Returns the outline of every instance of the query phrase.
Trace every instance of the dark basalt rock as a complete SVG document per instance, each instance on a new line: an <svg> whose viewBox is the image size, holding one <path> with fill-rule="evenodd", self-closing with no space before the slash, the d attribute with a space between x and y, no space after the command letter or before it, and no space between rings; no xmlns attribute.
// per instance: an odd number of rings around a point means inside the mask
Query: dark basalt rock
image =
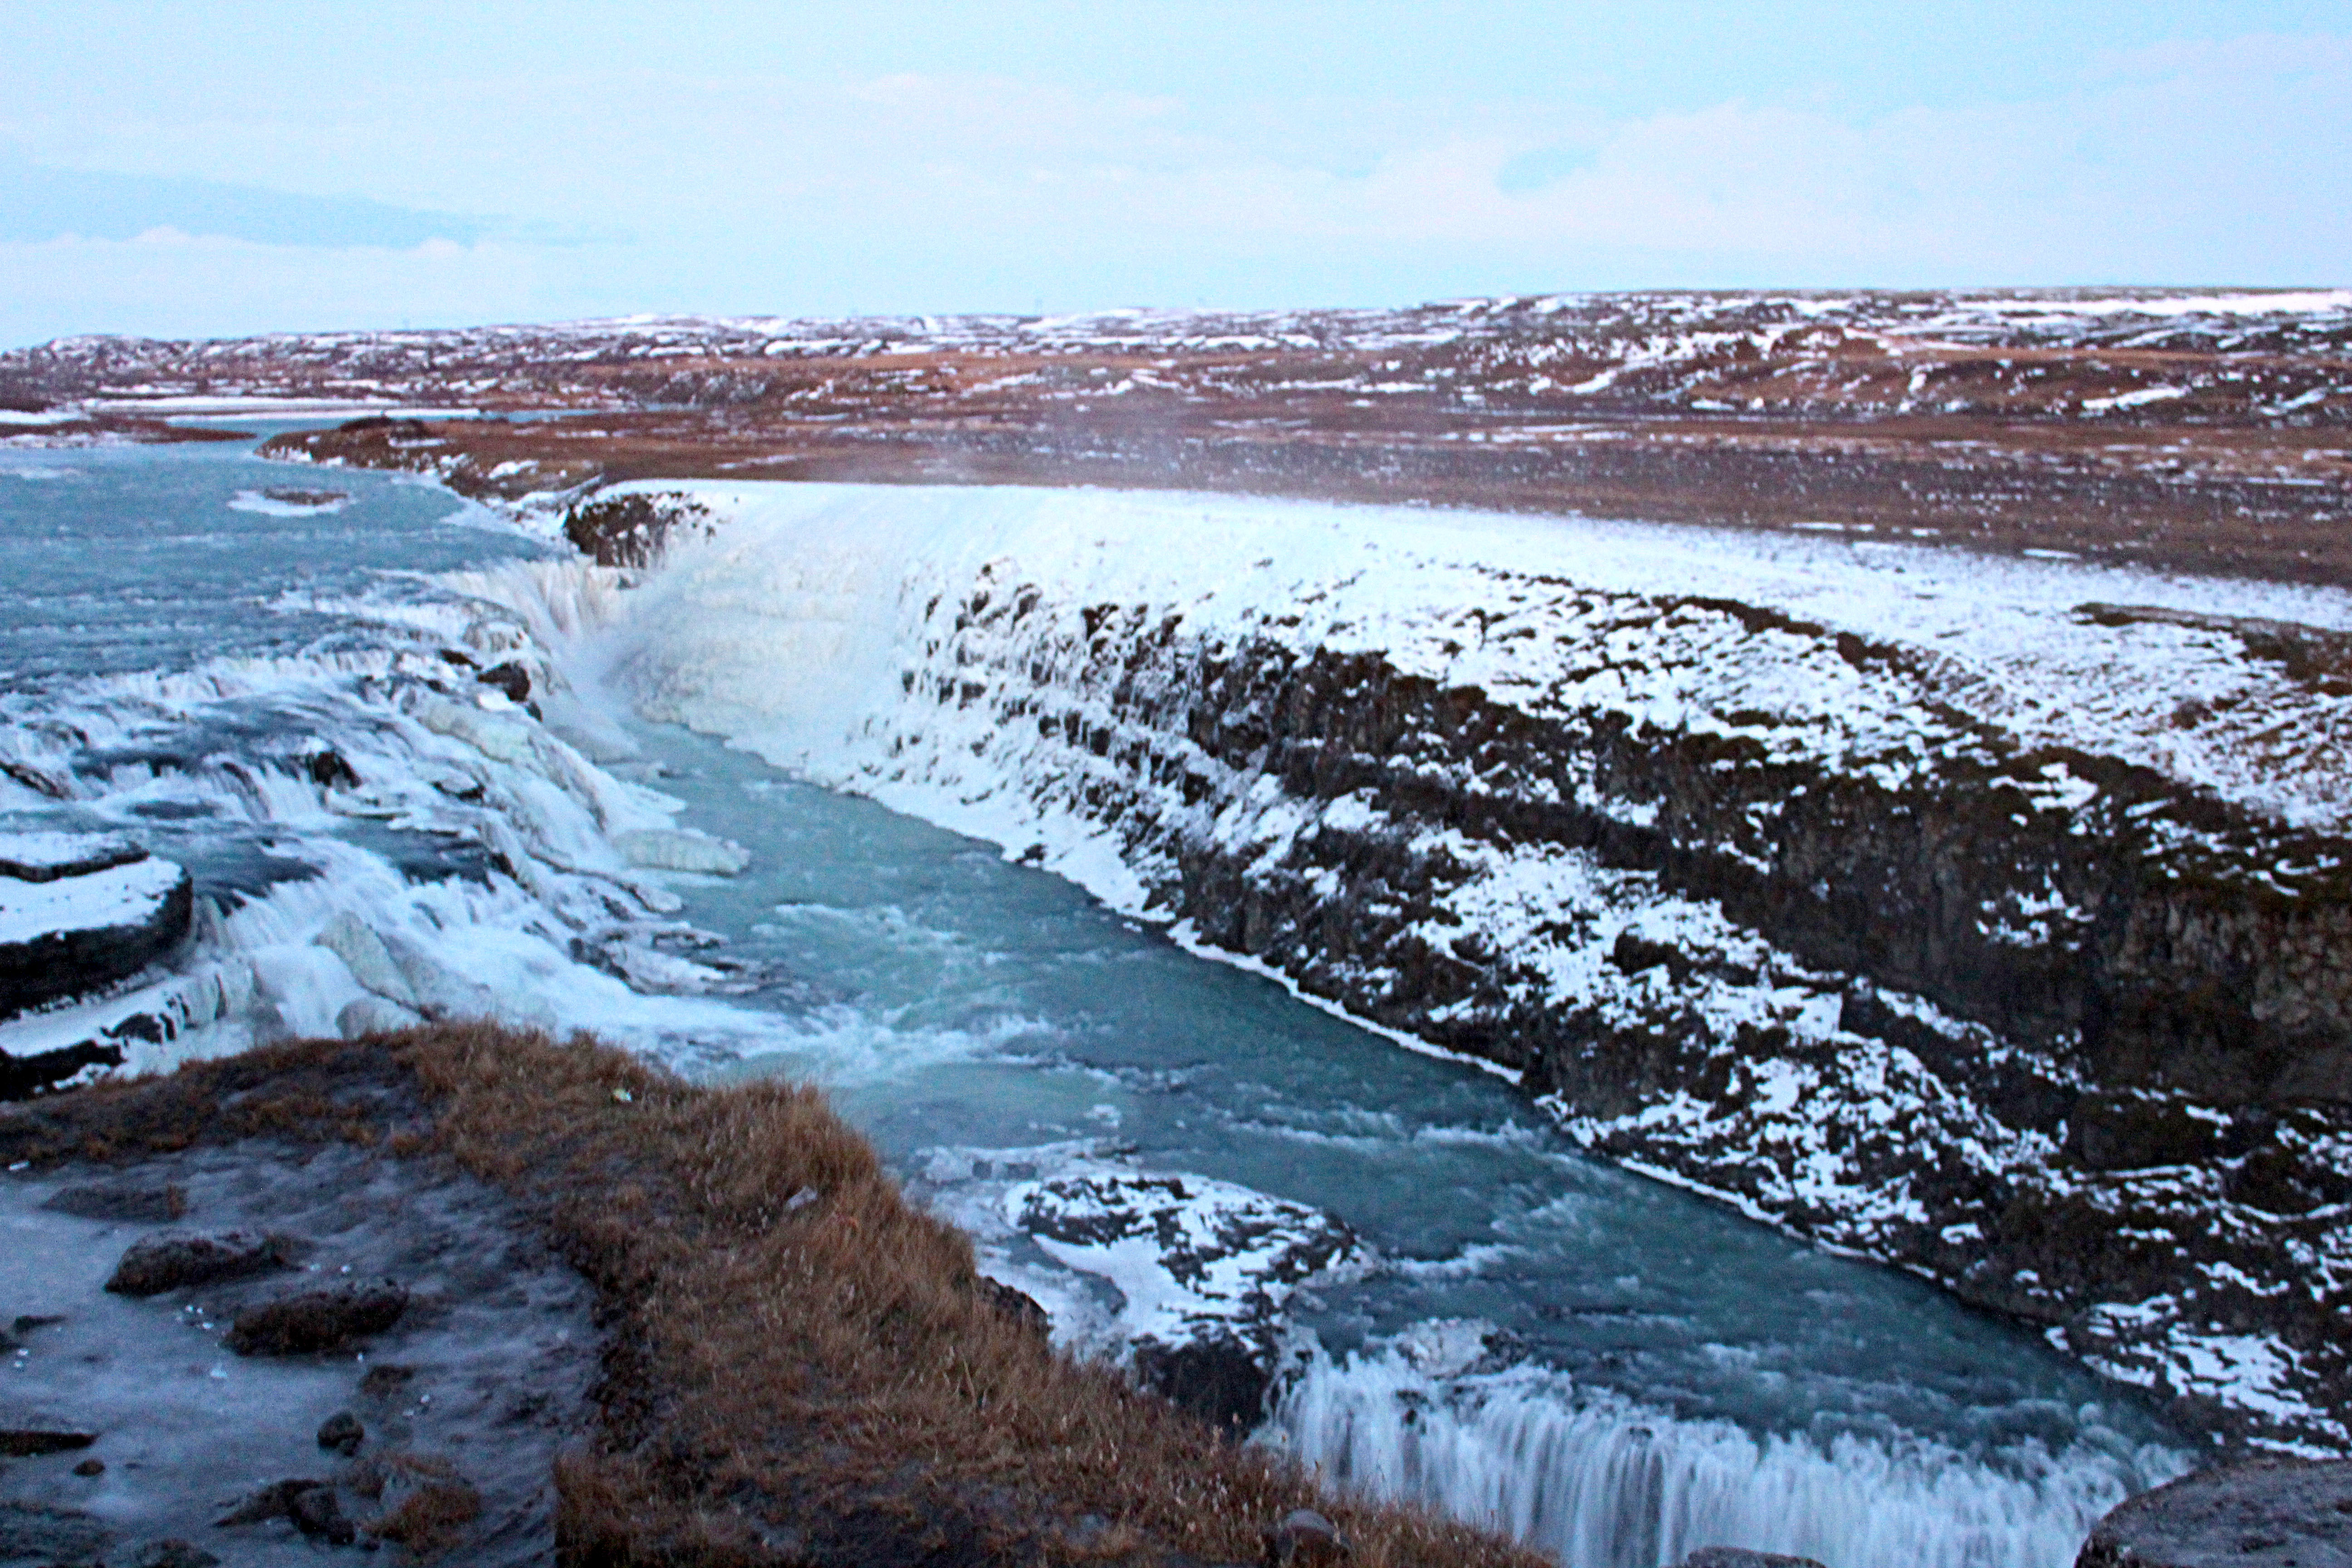
<svg viewBox="0 0 2352 1568"><path fill-rule="evenodd" d="M17 1058L0 1051L0 1100L22 1100L65 1082L91 1067L117 1067L126 1059L121 1047L110 1043L86 1041L68 1047Z"/></svg>
<svg viewBox="0 0 2352 1568"><path fill-rule="evenodd" d="M527 702L532 687L528 672L518 663L506 662L481 671L475 676L478 682L494 688L518 704Z"/></svg>
<svg viewBox="0 0 2352 1568"><path fill-rule="evenodd" d="M351 1545L356 1541L357 1530L343 1513L337 1492L331 1486L317 1486L296 1492L289 1499L288 1514L305 1536L322 1540L333 1545Z"/></svg>
<svg viewBox="0 0 2352 1568"><path fill-rule="evenodd" d="M1819 1561L1791 1555L1762 1552L1739 1548L1711 1546L1698 1549L1686 1556L1676 1568L1825 1568Z"/></svg>
<svg viewBox="0 0 2352 1568"><path fill-rule="evenodd" d="M314 783L324 788L358 788L362 783L361 778L346 759L331 749L322 749L309 755L304 761L305 771Z"/></svg>
<svg viewBox="0 0 2352 1568"><path fill-rule="evenodd" d="M1181 1408L1234 1436L1244 1434L1259 1423L1272 1376L1264 1357L1234 1337L1221 1335L1169 1346L1148 1341L1136 1344L1131 1362L1139 1383Z"/></svg>
<svg viewBox="0 0 2352 1568"><path fill-rule="evenodd" d="M2109 1172L2208 1163L2229 1152L2231 1119L2183 1103L2179 1098L2147 1094L2092 1093L2078 1099L2068 1116L2065 1152L2088 1171Z"/></svg>
<svg viewBox="0 0 2352 1568"><path fill-rule="evenodd" d="M2300 1258L2327 1244L2352 1103L2352 837L2305 832L2119 758L2030 744L1942 705L1923 656L1728 602L1582 590L1498 574L1497 590L1573 596L1589 623L1696 626L1709 648L1762 636L1920 692L1927 752L1883 771L1729 733L1637 724L1622 711L1506 700L1404 671L1381 653L1297 646L1279 637L1199 635L1161 605L1057 604L1048 589L1007 576L928 612L938 656L908 677L914 700L985 710L1039 742L1023 782L1048 793L1084 777L1084 808L1150 877L1148 907L1353 1014L1516 1070L1591 1152L1664 1170L1800 1232L1937 1278L1970 1301L2056 1327L2077 1352L2126 1367L2191 1427L2227 1436L2328 1440L2294 1417L2217 1404L2168 1333L2252 1333L2294 1351L2295 1394L2315 1412L2352 1412L2352 1351L2339 1327L2352 1293L2311 1300ZM1605 1005L1558 992L1552 970L1462 925L1452 900L1484 874L1463 845L1502 856L1569 855L1720 911L1771 952L1772 976L1723 947L1621 926L1603 951L1613 989ZM1712 989L1795 985L1834 1005L1841 1039L1803 1044L1783 1027L1725 1023ZM1776 1105L1758 1087L1768 1078L1844 1088L1855 1047L1907 1074L1894 1120L1817 1094ZM2119 1348L2093 1309L2170 1297L2179 1307ZM1304 810L1276 841L1204 826L1272 799ZM1612 912L1600 891L1534 938L1568 944ZM1826 1197L1803 1163L1832 1158L1843 1190ZM1868 1194L1900 1189L1912 1213L1873 1212ZM2229 1223L2224 1203L2256 1206L2277 1223ZM2061 802L2030 782L2060 775L2080 792ZM1776 715L1731 713L1729 725L1769 731ZM1665 1121L1646 1113L1678 1102L1707 1111ZM2061 1159L2000 1152L2054 1144Z"/></svg>
<svg viewBox="0 0 2352 1568"><path fill-rule="evenodd" d="M391 1363L381 1363L371 1366L359 1381L359 1392L363 1398L383 1401L397 1398L416 1375L413 1367Z"/></svg>
<svg viewBox="0 0 2352 1568"><path fill-rule="evenodd" d="M283 1355L310 1353L338 1349L353 1340L387 1330L399 1321L409 1302L406 1289L388 1280L327 1290L303 1292L249 1308L237 1314L225 1342L239 1355Z"/></svg>
<svg viewBox="0 0 2352 1568"><path fill-rule="evenodd" d="M0 1455L16 1458L36 1457L88 1448L97 1441L97 1434L61 1430L29 1428L0 1428Z"/></svg>
<svg viewBox="0 0 2352 1568"><path fill-rule="evenodd" d="M174 1289L246 1277L291 1265L299 1245L289 1237L239 1230L210 1233L165 1233L141 1238L128 1248L104 1288L111 1293L145 1298Z"/></svg>
<svg viewBox="0 0 2352 1568"><path fill-rule="evenodd" d="M707 534L710 530L709 508L685 494L637 494L586 500L566 511L563 527L565 537L573 546L605 566L645 567L657 563L674 534L685 528L698 527Z"/></svg>
<svg viewBox="0 0 2352 1568"><path fill-rule="evenodd" d="M2077 1559L2076 1568L2352 1568L2352 1460L2310 1462L2279 1458L2225 1467L2185 1477L2126 1501L2098 1522Z"/></svg>

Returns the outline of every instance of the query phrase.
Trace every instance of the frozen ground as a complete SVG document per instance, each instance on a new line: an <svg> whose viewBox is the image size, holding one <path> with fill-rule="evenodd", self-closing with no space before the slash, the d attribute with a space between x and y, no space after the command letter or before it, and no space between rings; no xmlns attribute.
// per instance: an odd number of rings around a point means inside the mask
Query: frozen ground
<svg viewBox="0 0 2352 1568"><path fill-rule="evenodd" d="M479 1495L482 1514L465 1537L465 1562L516 1565L553 1560L552 1457L585 1420L583 1395L598 1352L587 1285L551 1256L502 1197L455 1172L347 1147L249 1142L104 1166L75 1166L0 1179L0 1300L19 1317L0 1391L5 1426L91 1434L89 1446L9 1462L0 1490L11 1531L39 1527L96 1548L55 1560L126 1562L146 1542L177 1537L239 1565L312 1563L320 1550L284 1518L226 1528L217 1523L256 1493L290 1477L341 1482L343 1512L361 1524L398 1502L418 1478L454 1477ZM221 1342L239 1309L296 1290L381 1277L408 1288L412 1301L396 1326L339 1352L291 1357L238 1356ZM102 1289L129 1245L156 1232L240 1230L286 1234L300 1261L288 1269L134 1300ZM341 1411L355 1415L367 1432L354 1462L320 1448L320 1426ZM370 1499L359 1467L372 1464L393 1474L391 1487Z"/></svg>

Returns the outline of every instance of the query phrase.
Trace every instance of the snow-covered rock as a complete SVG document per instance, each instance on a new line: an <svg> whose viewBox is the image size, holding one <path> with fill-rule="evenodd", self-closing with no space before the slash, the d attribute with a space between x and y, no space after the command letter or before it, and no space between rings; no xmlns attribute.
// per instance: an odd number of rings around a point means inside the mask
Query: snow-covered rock
<svg viewBox="0 0 2352 1568"><path fill-rule="evenodd" d="M1093 1166L1013 1185L1003 1199L1007 1220L1065 1267L1108 1280L1121 1297L1118 1329L1139 1380L1210 1420L1244 1430L1257 1424L1273 1371L1284 1305L1301 1281L1356 1258L1360 1249L1353 1233L1335 1215L1237 1185L1192 1175L1148 1173L1115 1166Z"/></svg>
<svg viewBox="0 0 2352 1568"><path fill-rule="evenodd" d="M57 999L98 991L136 973L186 934L193 912L193 886L185 870L116 837L44 831L0 835L0 1019Z"/></svg>
<svg viewBox="0 0 2352 1568"><path fill-rule="evenodd" d="M928 1152L909 1191L973 1237L985 1274L1043 1307L1057 1344L1127 1366L1140 1382L1210 1421L1243 1430L1257 1425L1279 1363L1287 1310L1295 1293L1311 1279L1341 1278L1370 1263L1366 1249L1345 1223L1328 1212L1237 1184L1189 1173L1144 1171L1129 1150L1083 1142L1021 1149L940 1148Z"/></svg>

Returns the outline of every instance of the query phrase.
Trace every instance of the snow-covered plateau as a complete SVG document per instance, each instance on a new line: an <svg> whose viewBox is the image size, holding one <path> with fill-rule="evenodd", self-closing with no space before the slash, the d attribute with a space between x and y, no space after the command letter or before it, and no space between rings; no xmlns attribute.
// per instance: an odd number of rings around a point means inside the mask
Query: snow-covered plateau
<svg viewBox="0 0 2352 1568"><path fill-rule="evenodd" d="M1835 539L1150 493L700 483L635 487L700 510L659 571L599 601L607 679L646 715L726 736L809 778L985 839L1412 1045L1475 1058L1515 1078L1586 1148L1831 1247L1893 1263L2031 1322L2105 1374L2154 1390L2187 1425L2278 1447L2336 1449L2351 1436L2352 952L2343 751L2352 685L2352 596Z"/></svg>

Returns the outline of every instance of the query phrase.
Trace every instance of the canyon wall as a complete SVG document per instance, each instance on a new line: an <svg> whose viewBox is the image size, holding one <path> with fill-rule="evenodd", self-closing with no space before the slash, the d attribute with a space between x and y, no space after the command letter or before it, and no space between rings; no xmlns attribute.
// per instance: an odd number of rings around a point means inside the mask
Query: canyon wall
<svg viewBox="0 0 2352 1568"><path fill-rule="evenodd" d="M1936 552L1737 547L1725 537L1186 499L785 488L694 491L713 527L642 591L620 670L646 711L737 735L823 780L984 836L1378 1026L1508 1070L1593 1152L1705 1191L1798 1234L1923 1273L2166 1399L2193 1426L2276 1446L2337 1447L2352 1401L2345 1329L2352 1312L2352 906L2336 784L2341 606L2062 566L1999 568Z"/></svg>

